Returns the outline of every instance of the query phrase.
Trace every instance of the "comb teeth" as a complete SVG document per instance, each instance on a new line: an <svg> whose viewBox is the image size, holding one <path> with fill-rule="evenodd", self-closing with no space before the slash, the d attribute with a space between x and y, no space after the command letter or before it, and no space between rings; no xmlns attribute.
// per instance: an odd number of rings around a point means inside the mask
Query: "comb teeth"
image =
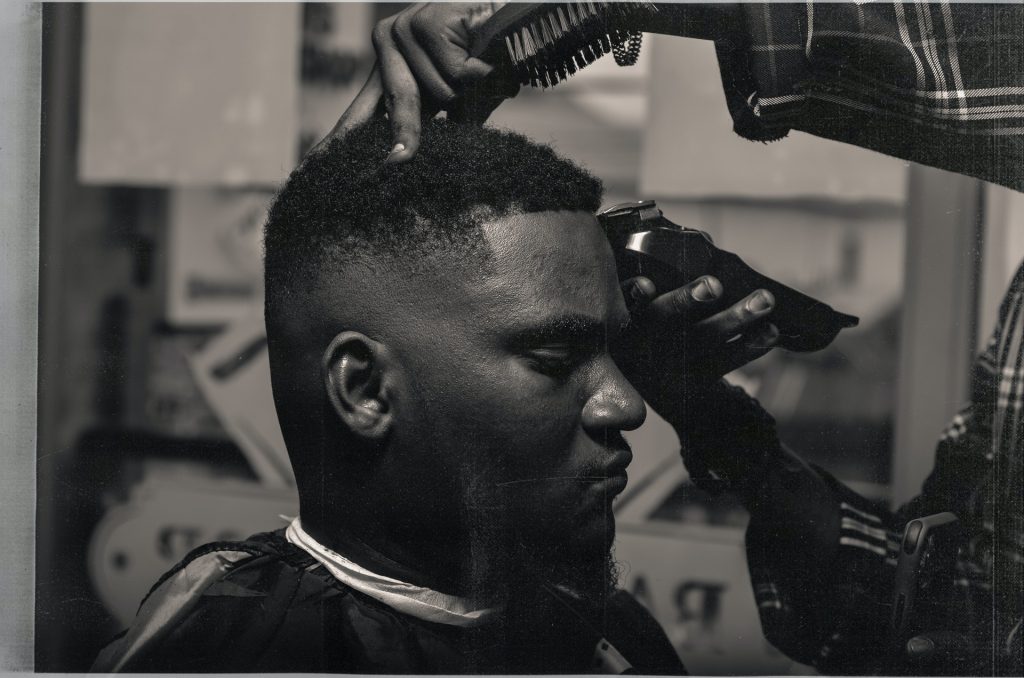
<svg viewBox="0 0 1024 678"><path fill-rule="evenodd" d="M629 32L622 24L631 17L655 11L655 4L646 2L572 2L544 5L534 14L505 33L504 38L509 58L522 84L543 87L554 86L612 50L613 40L620 43Z"/></svg>

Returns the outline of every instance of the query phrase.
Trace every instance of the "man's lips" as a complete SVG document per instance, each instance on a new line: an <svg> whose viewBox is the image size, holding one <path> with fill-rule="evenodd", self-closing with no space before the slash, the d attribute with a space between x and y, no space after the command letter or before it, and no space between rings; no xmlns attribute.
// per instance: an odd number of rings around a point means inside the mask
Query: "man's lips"
<svg viewBox="0 0 1024 678"><path fill-rule="evenodd" d="M597 481L591 486L595 493L607 499L611 498L619 494L625 489L628 479L626 468L631 463L633 456L631 450L627 447L611 450L610 462L597 473L593 474Z"/></svg>
<svg viewBox="0 0 1024 678"><path fill-rule="evenodd" d="M603 468L570 476L566 475L555 475L515 479L497 483L498 488L519 485L535 485L551 483L572 483L579 487L586 486L585 493L593 492L600 496L612 497L619 494L625 489L628 479L626 469L634 456L628 447L605 451L606 456L610 456L610 462Z"/></svg>
<svg viewBox="0 0 1024 678"><path fill-rule="evenodd" d="M633 459L632 452L623 439L623 447L613 450L611 459L601 474L603 478L596 483L596 488L608 497L613 497L619 494L625 489L628 479L626 469Z"/></svg>
<svg viewBox="0 0 1024 678"><path fill-rule="evenodd" d="M618 449L610 450L612 456L609 463L606 465L601 474L609 477L614 476L621 475L625 476L628 465L632 462L633 456L631 449L625 445L625 441L622 442L624 446Z"/></svg>
<svg viewBox="0 0 1024 678"><path fill-rule="evenodd" d="M628 474L624 471L620 472L598 481L593 486L596 491L607 497L613 497L621 493L626 487L628 480Z"/></svg>

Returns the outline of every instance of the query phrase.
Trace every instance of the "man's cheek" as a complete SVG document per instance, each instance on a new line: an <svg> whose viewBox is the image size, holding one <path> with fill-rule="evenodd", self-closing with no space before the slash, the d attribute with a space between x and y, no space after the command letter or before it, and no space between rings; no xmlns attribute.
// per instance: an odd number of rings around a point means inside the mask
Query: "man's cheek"
<svg viewBox="0 0 1024 678"><path fill-rule="evenodd" d="M582 408L575 389L568 385L551 385L547 377L540 377L541 383L537 383L539 376L533 373L519 379L507 382L499 397L490 401L494 403L492 422L508 437L511 445L520 449L539 451L544 448L568 453L579 425Z"/></svg>

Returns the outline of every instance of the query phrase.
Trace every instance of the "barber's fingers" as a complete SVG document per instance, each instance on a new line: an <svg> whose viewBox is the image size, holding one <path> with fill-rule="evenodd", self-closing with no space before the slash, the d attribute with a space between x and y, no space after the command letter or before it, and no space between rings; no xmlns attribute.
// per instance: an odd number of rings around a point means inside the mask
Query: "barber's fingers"
<svg viewBox="0 0 1024 678"><path fill-rule="evenodd" d="M491 66L469 55L472 30L486 21L502 3L418 3L393 16L378 23L373 33L373 41L381 67L385 103L391 123L394 146L387 162L405 162L414 156L419 147L421 123L425 113L436 113L438 109L448 108L463 87L478 81L493 71ZM460 111L455 117L481 122L498 106L499 101L484 100L464 114Z"/></svg>
<svg viewBox="0 0 1024 678"><path fill-rule="evenodd" d="M470 55L472 32L490 18L504 2L464 3L427 3L413 5L377 24L372 35L378 61L364 87L330 132L312 151L322 150L330 141L367 122L373 117L382 101L391 121L393 146L387 162L403 162L412 158L418 149L423 115L435 115L440 109L449 108L451 117L456 120L483 123L501 102L517 93L518 83L484 83L477 87L493 70L492 66ZM457 94L477 94L460 100Z"/></svg>
<svg viewBox="0 0 1024 678"><path fill-rule="evenodd" d="M684 327L688 335L700 338L703 345L719 346L729 342L744 346L754 338L753 351L741 351L738 355L742 357L756 353L765 341L775 342L778 337L777 329L772 329L775 335L768 337L762 336L765 318L769 316L775 305L774 296L766 290L757 290L725 310L714 312L721 306L722 284L714 276L705 276L665 294L657 295L653 282L644 277L634 277L622 283L623 293L632 312L641 314L644 324L661 325L665 327ZM770 344L763 352L771 349Z"/></svg>
<svg viewBox="0 0 1024 678"><path fill-rule="evenodd" d="M392 31L396 44L418 83L421 94L422 118L431 117L440 110L447 110L449 119L461 123L483 124L503 101L515 96L519 90L518 82L509 78L488 77L495 68L470 54L474 30L486 22L503 3L486 2L482 3L421 3L414 8L398 15L392 25ZM411 156L403 155L394 159L401 161Z"/></svg>
<svg viewBox="0 0 1024 678"><path fill-rule="evenodd" d="M747 332L756 324L770 314L774 307L775 301L773 295L766 290L757 290L728 308L705 319L698 323L695 329L704 337L717 339L722 341L731 339Z"/></svg>
<svg viewBox="0 0 1024 678"><path fill-rule="evenodd" d="M421 97L415 77L397 46L392 31L392 25L397 17L393 17L377 23L372 35L373 43L377 52L384 92L384 102L391 124L394 145L387 159L388 162L402 162L414 156L420 143L421 119Z"/></svg>
<svg viewBox="0 0 1024 678"><path fill-rule="evenodd" d="M414 42L419 49L405 53L406 58L413 70L419 75L421 69L433 71L450 85L461 85L484 78L493 71L493 66L471 55L473 32L490 18L502 3L489 2L479 3L442 3L428 2L419 4L415 11L409 13L397 27L405 38L399 40L399 46L404 49L406 44Z"/></svg>
<svg viewBox="0 0 1024 678"><path fill-rule="evenodd" d="M410 28L414 36L437 69L448 82L462 84L484 78L492 72L493 66L470 55L473 32L485 23L503 3L485 2L481 3L427 3L410 18Z"/></svg>
<svg viewBox="0 0 1024 678"><path fill-rule="evenodd" d="M620 286L627 308L632 312L637 312L649 304L654 298L656 294L656 288L653 282L647 278L642 276L637 276L622 282Z"/></svg>
<svg viewBox="0 0 1024 678"><path fill-rule="evenodd" d="M418 36L436 35L436 31L414 30L413 23L416 17L426 9L420 3L411 11L399 13L391 25L391 32L394 43L401 52L406 64L415 78L423 97L443 106L456 97L456 93L439 70L434 57L421 46Z"/></svg>
<svg viewBox="0 0 1024 678"><path fill-rule="evenodd" d="M644 321L655 322L676 326L693 323L706 317L718 307L717 303L723 292L722 284L714 276L703 276L681 287L659 295L650 302L644 313Z"/></svg>
<svg viewBox="0 0 1024 678"><path fill-rule="evenodd" d="M374 115L380 105L383 94L383 85L378 65L375 64L362 88L330 132L315 146L311 149L311 153L316 153L324 149L333 139L343 137L350 131L367 123Z"/></svg>

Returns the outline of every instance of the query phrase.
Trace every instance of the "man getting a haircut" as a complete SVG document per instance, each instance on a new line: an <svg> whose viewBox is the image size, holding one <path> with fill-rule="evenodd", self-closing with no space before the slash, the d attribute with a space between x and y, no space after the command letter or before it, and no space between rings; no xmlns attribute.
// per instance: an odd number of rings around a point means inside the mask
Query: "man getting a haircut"
<svg viewBox="0 0 1024 678"><path fill-rule="evenodd" d="M94 668L106 671L290 671L420 673L576 673L633 669L650 674L685 671L655 620L629 595L617 589L611 549L615 533L611 502L624 488L632 455L622 434L644 422L646 398L671 423L682 411L681 372L706 383L769 350L777 334L767 320L773 300L761 290L722 311L720 282L705 277L628 309L608 241L594 215L601 201L601 183L581 169L518 135L438 120L424 125L420 153L408 164L385 164L391 130L377 119L310 157L293 174L270 212L266 233L266 318L274 396L300 495L300 516L285 529L243 542L202 546L165 577L144 602L133 626L102 653ZM630 366L657 372L625 375L611 356L661 344L663 361ZM649 299L650 281L632 282L625 288Z"/></svg>

